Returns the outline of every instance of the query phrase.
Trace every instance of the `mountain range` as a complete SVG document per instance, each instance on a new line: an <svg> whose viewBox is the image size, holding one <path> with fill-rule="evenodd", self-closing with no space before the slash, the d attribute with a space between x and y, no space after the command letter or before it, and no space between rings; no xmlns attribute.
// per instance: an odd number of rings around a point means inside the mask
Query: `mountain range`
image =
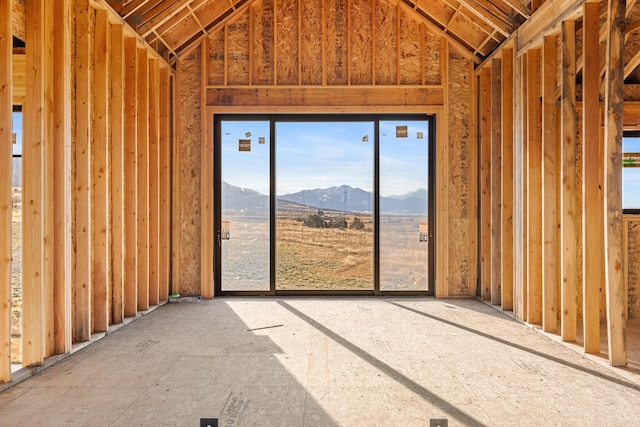
<svg viewBox="0 0 640 427"><path fill-rule="evenodd" d="M373 209L373 193L358 188L354 188L347 185L340 186L321 189L304 190L294 193L277 196L278 200L321 209L349 212L371 213ZM269 197L254 190L239 187L223 182L222 195L224 204L226 209L241 210L249 212L263 212L269 209ZM380 199L380 212L388 214L427 214L427 192L424 188L404 194L382 197Z"/></svg>

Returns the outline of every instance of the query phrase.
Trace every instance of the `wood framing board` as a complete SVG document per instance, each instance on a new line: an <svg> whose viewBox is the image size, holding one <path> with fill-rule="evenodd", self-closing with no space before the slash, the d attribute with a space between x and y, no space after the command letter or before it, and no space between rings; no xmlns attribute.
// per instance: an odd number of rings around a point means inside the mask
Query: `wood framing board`
<svg viewBox="0 0 640 427"><path fill-rule="evenodd" d="M528 88L527 102L528 106L528 161L527 165L528 173L527 184L528 194L528 301L527 322L533 324L542 324L542 268L543 258L542 211L543 198L542 183L542 136L541 71L540 49L533 49L528 52L527 84Z"/></svg>
<svg viewBox="0 0 640 427"><path fill-rule="evenodd" d="M525 207L526 201L524 181L525 175L525 152L526 140L525 135L526 121L526 105L524 101L526 97L525 83L526 69L526 53L519 57L514 54L514 92L518 92L522 95L514 100L514 135L513 156L514 160L513 173L513 185L514 189L513 208L513 248L514 254L513 267L513 315L522 320L526 319L526 295L525 291L526 287L525 273L526 269L526 236L525 238L526 211Z"/></svg>
<svg viewBox="0 0 640 427"><path fill-rule="evenodd" d="M11 369L11 302L12 216L12 153L13 149L12 138L13 129L12 124L12 15L12 2L4 1L0 4L0 383L10 382L12 374Z"/></svg>
<svg viewBox="0 0 640 427"><path fill-rule="evenodd" d="M502 256L501 271L501 306L503 310L508 311L513 310L514 270L514 171L514 62L513 49L509 48L502 51L502 119L501 123L502 129L502 143L501 147L502 167L501 171L502 199L501 203L502 211L501 223L502 227L501 252Z"/></svg>
<svg viewBox="0 0 640 427"><path fill-rule="evenodd" d="M562 184L561 199L562 234L561 239L561 264L560 262L562 284L561 295L561 336L564 341L575 341L577 330L576 296L577 224L576 212L577 198L575 159L577 150L576 143L577 124L576 119L576 89L575 82L576 58L575 21L564 21L562 25L561 37L562 45L561 113L562 117L561 179Z"/></svg>
<svg viewBox="0 0 640 427"><path fill-rule="evenodd" d="M228 106L245 107L248 112L264 106L306 107L323 106L331 107L348 106L357 107L367 105L377 106L382 108L387 106L401 108L413 105L419 106L430 105L443 105L444 99L443 88L439 86L433 87L373 86L367 87L344 86L328 87L207 87L207 105L221 107Z"/></svg>
<svg viewBox="0 0 640 427"><path fill-rule="evenodd" d="M226 67L227 83L233 85L244 85L249 84L249 62L250 49L248 36L249 20L249 12L246 10L231 21L226 25L226 29L228 49L226 55Z"/></svg>
<svg viewBox="0 0 640 427"><path fill-rule="evenodd" d="M213 186L214 178L213 113L206 108L201 107L201 157L200 169L201 179L201 264L200 268L201 282L200 295L207 300L214 297L214 260L215 229L214 218L214 190ZM202 45L202 68L206 70L206 53L209 49L205 40ZM201 81L202 86L201 91L200 105L204 106L206 97L205 82Z"/></svg>
<svg viewBox="0 0 640 427"><path fill-rule="evenodd" d="M473 197L476 191L475 171L477 164L471 132L472 97L476 95L472 90L469 79L464 77L472 71L473 63L453 50L448 50L448 73L446 91L448 124L446 138L437 138L436 145L447 145L447 172L444 176L447 181L448 209L446 216L438 210L436 221L447 221L447 236L438 236L448 240L447 262L447 296L473 296L475 292L476 277L474 260L477 249L477 230L474 223L476 207ZM438 251L437 255L444 253Z"/></svg>
<svg viewBox="0 0 640 427"><path fill-rule="evenodd" d="M148 109L149 103L149 82L148 75L149 63L146 49L138 48L137 57L137 166L137 291L137 311L146 311L149 307L149 113Z"/></svg>
<svg viewBox="0 0 640 427"><path fill-rule="evenodd" d="M117 324L122 323L124 316L124 264L126 249L125 245L124 172L125 147L124 140L124 45L123 26L118 24L112 24L109 29L110 33L109 89L109 135L110 179L111 211L110 232L112 245L111 249L112 265L112 308L110 314L111 322Z"/></svg>
<svg viewBox="0 0 640 427"><path fill-rule="evenodd" d="M273 20L274 4L274 0L263 0L260 2L253 2L251 9L253 26L252 31L254 40L250 41L252 44L253 66L252 71L252 84L273 84L275 73L274 60L274 25ZM316 27L310 36L315 43L321 44L321 29ZM303 20L303 29L305 25L311 25L315 20L310 13L308 20ZM221 52L217 46L211 45L212 52ZM303 55L301 59L303 62L303 71L307 65ZM219 39L211 38L212 42ZM320 62L315 57L314 62ZM305 5L310 2L304 2Z"/></svg>
<svg viewBox="0 0 640 427"><path fill-rule="evenodd" d="M99 9L96 13L93 46L92 112L91 155L91 183L93 232L92 243L93 276L92 283L92 332L107 332L110 318L108 306L110 292L109 287L110 272L109 213L109 164L108 135L109 125L108 110L109 106L108 67L109 52L108 47L108 24L106 11Z"/></svg>
<svg viewBox="0 0 640 427"><path fill-rule="evenodd" d="M543 177L543 279L542 294L543 298L542 325L544 332L556 332L558 328L558 317L559 311L557 303L558 299L557 288L559 274L558 263L559 258L557 232L560 225L557 208L558 196L558 146L556 94L558 86L557 77L557 55L556 44L557 36L548 36L544 38L542 52L543 56L542 63L543 70L542 77L542 91L543 95L542 112Z"/></svg>
<svg viewBox="0 0 640 427"><path fill-rule="evenodd" d="M148 104L149 120L148 167L149 181L148 190L149 210L148 214L149 232L149 305L155 305L159 304L160 249L160 196L159 135L160 131L159 120L160 73L158 60L151 58L149 62L148 77L149 75L148 90L149 99Z"/></svg>
<svg viewBox="0 0 640 427"><path fill-rule="evenodd" d="M374 84L381 85L392 85L397 83L397 60L398 50L396 34L399 17L398 15L399 9L391 2L381 0L376 2L376 18L374 22L375 30L375 36L376 68L375 72L376 78Z"/></svg>
<svg viewBox="0 0 640 427"><path fill-rule="evenodd" d="M171 253L170 247L171 239L171 166L172 132L171 120L172 112L171 85L171 76L169 70L165 67L160 68L160 96L159 100L160 120L160 233L160 253L159 260L160 264L159 291L160 302L168 300L170 283Z"/></svg>
<svg viewBox="0 0 640 427"><path fill-rule="evenodd" d="M490 176L491 238L491 304L501 305L501 299L502 255L501 251L502 243L502 188L501 184L502 170L502 159L501 155L502 141L502 74L502 68L501 59L495 57L491 62L491 109Z"/></svg>
<svg viewBox="0 0 640 427"><path fill-rule="evenodd" d="M14 105L21 105L25 103L26 89L26 54L13 54L11 63L12 67L12 96Z"/></svg>
<svg viewBox="0 0 640 427"><path fill-rule="evenodd" d="M92 233L91 212L91 146L90 141L92 129L91 122L91 77L90 79L92 29L90 23L90 9L87 0L76 1L75 54L75 171L74 193L75 207L75 225L74 232L76 247L75 258L74 309L74 342L81 342L88 341L91 336L91 267L91 237Z"/></svg>
<svg viewBox="0 0 640 427"><path fill-rule="evenodd" d="M479 91L480 95L479 107L480 113L480 135L479 133L480 161L480 295L483 300L491 300L491 172L491 68L487 66L481 70Z"/></svg>
<svg viewBox="0 0 640 427"><path fill-rule="evenodd" d="M173 289L184 295L199 295L201 290L201 279L200 275L201 259L201 208L200 204L201 194L200 182L201 146L201 133L203 128L201 121L201 49L196 49L178 62L177 85L177 99L179 103L180 118L177 132L180 137L177 147L179 162L175 170L178 186L175 190L174 203L178 202L179 212L173 219L179 227L179 273L174 278L174 286L178 285L179 290Z"/></svg>
<svg viewBox="0 0 640 427"><path fill-rule="evenodd" d="M607 257L605 271L607 306L608 347L609 363L613 366L625 366L627 362L627 351L625 337L625 323L624 302L625 298L622 265L622 148L623 126L624 47L625 0L608 0L608 23L606 83L605 94L605 163L604 192L607 196L606 221L604 240Z"/></svg>
<svg viewBox="0 0 640 427"><path fill-rule="evenodd" d="M582 308L584 347L586 353L600 353L600 312L601 290L605 288L604 215L603 207L604 203L604 147L601 138L601 115L599 99L600 69L598 52L599 44L599 3L585 3L583 21L583 49L581 135L582 171L584 193L582 200L583 215L582 232L583 253L582 264L583 268L582 287Z"/></svg>
<svg viewBox="0 0 640 427"><path fill-rule="evenodd" d="M27 27L26 42L30 47L26 52L26 78L27 82L25 108L23 115L24 122L29 124L23 128L23 187L22 238L22 359L23 366L40 365L45 358L45 338L44 321L45 317L44 285L43 281L44 271L44 189L45 101L45 50L48 39L45 38L46 18L44 0L34 0L27 3L26 16Z"/></svg>
<svg viewBox="0 0 640 427"><path fill-rule="evenodd" d="M44 127L43 168L42 172L43 178L43 208L41 212L43 228L43 268L42 272L43 296L42 316L44 340L44 350L43 354L45 358L54 354L55 340L54 304L55 272L54 212L55 195L54 152L55 121L54 114L54 42L52 36L54 32L54 5L52 1L44 2L44 17L43 28L45 40L43 56L44 90Z"/></svg>
<svg viewBox="0 0 640 427"><path fill-rule="evenodd" d="M137 285L138 281L137 274L137 154L138 95L137 86L138 73L137 46L136 39L125 37L124 46L125 51L124 62L125 69L124 78L124 189L124 280L124 317L134 317L137 312Z"/></svg>
<svg viewBox="0 0 640 427"><path fill-rule="evenodd" d="M54 7L54 87L54 120L55 124L54 147L54 174L55 178L54 191L55 202L54 221L55 267L54 276L54 353L61 354L71 351L72 344L71 293L72 285L71 277L72 267L72 244L71 199L72 185L71 179L72 133L71 109L72 101L71 87L72 73L71 49L72 41L71 17L73 13L70 0L54 0Z"/></svg>
<svg viewBox="0 0 640 427"><path fill-rule="evenodd" d="M372 85L373 52L371 48L373 44L373 8L376 3L369 0L351 0L351 31L349 35L350 39L350 64L351 72L350 77L352 85Z"/></svg>
<svg viewBox="0 0 640 427"><path fill-rule="evenodd" d="M628 319L636 319L640 318L640 218L636 215L629 215L624 220L624 228L623 232L625 233L627 242L624 249L626 250L627 258L623 268L625 273L627 302L626 301Z"/></svg>

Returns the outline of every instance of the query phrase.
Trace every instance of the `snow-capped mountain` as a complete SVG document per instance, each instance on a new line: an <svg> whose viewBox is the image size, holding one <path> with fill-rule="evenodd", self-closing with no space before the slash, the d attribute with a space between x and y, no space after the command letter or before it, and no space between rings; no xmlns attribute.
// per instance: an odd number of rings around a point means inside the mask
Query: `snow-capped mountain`
<svg viewBox="0 0 640 427"><path fill-rule="evenodd" d="M373 193L358 188L354 188L347 185L320 189L304 190L295 193L277 196L278 200L290 202L300 205L321 209L334 210L345 212L356 212L369 213L373 211ZM249 213L267 212L269 208L269 197L251 189L236 187L223 181L222 188L222 196L225 209L240 210ZM380 198L380 212L387 214L427 214L427 191L423 188L409 193Z"/></svg>

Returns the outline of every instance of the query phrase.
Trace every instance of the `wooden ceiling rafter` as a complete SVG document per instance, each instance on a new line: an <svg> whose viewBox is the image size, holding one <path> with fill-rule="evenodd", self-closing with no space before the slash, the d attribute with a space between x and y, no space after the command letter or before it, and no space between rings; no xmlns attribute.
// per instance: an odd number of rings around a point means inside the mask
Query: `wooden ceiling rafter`
<svg viewBox="0 0 640 427"><path fill-rule="evenodd" d="M531 12L528 7L524 5L518 0L499 0L503 3L507 5L524 18L528 20L531 16Z"/></svg>
<svg viewBox="0 0 640 427"><path fill-rule="evenodd" d="M490 26L496 31L503 35L505 38L509 36L509 33L506 29L506 24L508 23L499 20L491 14L487 13L488 11L483 12L477 8L476 3L469 0L458 0L465 8L482 20L485 23Z"/></svg>
<svg viewBox="0 0 640 427"><path fill-rule="evenodd" d="M187 7L187 8L194 19L200 28L204 35L209 35L210 33L205 27L194 11L190 4L188 2ZM233 10L235 11L235 6L233 6Z"/></svg>
<svg viewBox="0 0 640 427"><path fill-rule="evenodd" d="M122 6L122 8L118 12L121 17L125 20L135 13L146 4L151 0L134 0Z"/></svg>
<svg viewBox="0 0 640 427"><path fill-rule="evenodd" d="M156 15L152 18L143 22L138 28L138 32L144 37L153 32L160 26L174 18L177 13L182 10L189 6L190 2L177 3L179 2L173 2L169 7L162 12Z"/></svg>
<svg viewBox="0 0 640 427"><path fill-rule="evenodd" d="M406 0L402 0L398 2L402 7L420 17L421 21L425 23L427 30L435 35L440 36L447 40L452 45L464 56L468 59L472 60L477 65L481 59L474 55L472 47L464 44L453 35L447 32L445 28L441 28L438 23L433 21L426 13L423 9L418 7L418 2L413 7L410 2Z"/></svg>
<svg viewBox="0 0 640 427"><path fill-rule="evenodd" d="M228 19L233 19L234 16L241 13L249 8L253 1L247 0L239 0L235 2L235 9L228 8L222 15L218 16L218 18L207 25L204 26L204 29L207 33L196 32L187 40L176 48L180 56L181 56L198 46L202 39L212 33L219 29L224 25L225 25ZM195 9L194 13L198 11Z"/></svg>

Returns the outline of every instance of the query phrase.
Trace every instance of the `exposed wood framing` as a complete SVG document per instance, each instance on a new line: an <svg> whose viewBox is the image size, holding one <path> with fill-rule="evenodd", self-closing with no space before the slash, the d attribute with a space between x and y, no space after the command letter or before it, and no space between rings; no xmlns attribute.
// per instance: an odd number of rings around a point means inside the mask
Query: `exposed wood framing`
<svg viewBox="0 0 640 427"><path fill-rule="evenodd" d="M609 32L607 42L607 62L605 98L605 183L604 190L607 212L605 231L605 252L607 256L605 271L608 329L608 343L609 363L613 366L625 366L627 362L627 352L625 340L625 328L626 314L624 310L625 293L622 267L623 263L622 248L622 144L623 128L624 42L625 0L608 0L608 22Z"/></svg>
<svg viewBox="0 0 640 427"><path fill-rule="evenodd" d="M491 300L491 99L491 68L486 67L482 69L480 77L480 99L479 103L480 115L480 128L479 143L480 151L479 155L480 167L480 280L480 295L482 299Z"/></svg>
<svg viewBox="0 0 640 427"><path fill-rule="evenodd" d="M146 311L149 307L149 193L148 189L149 179L149 101L148 74L149 64L147 50L138 47L137 60L137 162L137 285L138 290L137 303L137 311Z"/></svg>
<svg viewBox="0 0 640 427"><path fill-rule="evenodd" d="M370 105L382 108L388 106L397 108L412 105L443 105L444 101L443 90L441 86L427 87L386 86L364 87L345 86L317 87L280 86L276 88L272 87L219 87L207 86L207 92L206 105L222 107L241 107L248 111L254 111L262 106L325 106L329 107Z"/></svg>
<svg viewBox="0 0 640 427"><path fill-rule="evenodd" d="M171 232L171 144L172 140L171 133L172 129L171 122L171 78L169 70L165 67L160 68L160 97L159 101L160 119L160 227L160 258L159 297L160 301L167 301L169 295L171 258L170 254Z"/></svg>
<svg viewBox="0 0 640 427"><path fill-rule="evenodd" d="M548 36L556 34L560 31L560 24L564 21L576 19L580 14L585 0L546 0L531 16L517 31L517 46L518 54L530 48L541 44L543 40L543 36Z"/></svg>
<svg viewBox="0 0 640 427"><path fill-rule="evenodd" d="M42 219L43 235L43 261L42 280L43 290L42 295L43 301L42 316L44 340L43 357L47 357L53 354L55 345L54 298L55 283L54 244L54 192L56 178L54 174L54 138L55 132L54 109L54 44L53 40L54 30L54 5L52 1L44 2L44 11L45 19L43 28L45 41L43 56L44 90L44 99L43 168L43 208L40 214Z"/></svg>
<svg viewBox="0 0 640 427"><path fill-rule="evenodd" d="M501 305L502 269L502 255L501 251L502 245L502 151L502 82L502 59L493 59L491 70L491 108L490 175L491 243L490 261L491 265L491 303L495 305Z"/></svg>
<svg viewBox="0 0 640 427"><path fill-rule="evenodd" d="M528 52L527 86L528 136L527 189L528 195L528 271L528 298L527 321L533 324L542 324L542 286L543 258L542 209L543 200L542 181L542 126L541 83L541 65L539 49L533 49Z"/></svg>
<svg viewBox="0 0 640 427"><path fill-rule="evenodd" d="M130 317L135 316L137 311L137 285L138 281L137 258L137 184L137 157L138 93L137 86L138 72L137 45L135 39L126 37L124 45L125 54L124 109L124 139L125 143L124 168L124 236L125 243L124 254L124 317Z"/></svg>
<svg viewBox="0 0 640 427"><path fill-rule="evenodd" d="M561 35L562 46L561 89L562 140L561 155L561 174L562 190L560 195L561 199L561 261L560 265L562 285L561 294L561 336L564 341L575 341L577 332L577 300L576 282L577 278L576 251L577 227L576 166L575 167L577 122L576 115L576 56L575 21L563 21Z"/></svg>
<svg viewBox="0 0 640 427"><path fill-rule="evenodd" d="M544 331L555 332L558 327L558 316L559 312L557 304L558 298L558 245L557 232L559 225L557 208L558 194L557 182L558 178L558 144L556 126L557 117L556 97L557 81L556 36L546 36L543 43L543 70L542 79L543 101L542 107L543 151L543 283L542 291L543 299L542 327Z"/></svg>
<svg viewBox="0 0 640 427"><path fill-rule="evenodd" d="M72 149L71 100L71 43L72 39L71 24L72 10L70 0L54 0L54 7L54 84L54 120L55 124L54 149L55 202L54 221L55 267L54 276L54 352L60 354L70 351L72 344L72 301L71 296L72 246L71 197L72 187L70 178Z"/></svg>
<svg viewBox="0 0 640 427"><path fill-rule="evenodd" d="M113 260L112 271L113 282L111 322L117 324L122 323L124 316L124 264L126 249L125 245L124 172L125 151L124 136L124 38L123 29L120 24L112 24L110 28L110 44L109 79L110 88L109 109L109 132L111 176L111 228L110 232L112 247L111 255Z"/></svg>
<svg viewBox="0 0 640 427"><path fill-rule="evenodd" d="M149 231L149 242L148 246L149 256L149 305L155 305L159 304L160 256L160 197L159 142L160 122L159 117L160 76L158 59L149 59L149 80L148 84L149 108L149 126L148 165L149 183L148 187L149 209L148 217Z"/></svg>
<svg viewBox="0 0 640 427"><path fill-rule="evenodd" d="M502 53L502 105L501 158L502 164L501 173L502 199L501 203L502 209L501 253L502 257L501 268L501 304L503 310L513 310L514 272L514 140L514 62L513 49L505 49Z"/></svg>
<svg viewBox="0 0 640 427"><path fill-rule="evenodd" d="M449 217L449 207L450 187L448 177L450 172L449 157L449 144L436 144L436 162L439 166L436 170L436 180L437 184L436 193L436 210L445 216ZM449 295L450 290L449 263L449 256L436 256L436 269L435 276L437 285L435 290L436 296L442 296ZM450 242L448 235L448 228L446 223L440 221L436 223L436 234L443 237L436 240L436 253L445 254L449 254ZM436 140L448 140L449 135L448 116L443 108L440 114L436 114ZM445 89L445 93L444 97L448 99L448 88L449 76L446 72L442 77ZM449 57L449 51L447 45L441 51L447 56L444 59L448 65Z"/></svg>
<svg viewBox="0 0 640 427"><path fill-rule="evenodd" d="M202 82L201 101L202 105L201 112L202 116L201 149L201 222L201 294L203 298L213 298L214 279L213 270L213 252L215 241L214 215L212 203L214 199L213 188L214 177L213 172L213 142L212 115L204 106L206 102L206 88L207 80L203 75ZM202 44L201 59L203 63L202 70L208 70L209 54L209 39L205 39Z"/></svg>
<svg viewBox="0 0 640 427"><path fill-rule="evenodd" d="M583 326L584 348L586 353L600 353L600 305L602 290L605 286L604 278L605 264L604 239L604 212L602 208L604 204L603 190L604 184L604 147L601 138L601 112L599 98L600 75L598 54L599 48L598 32L599 24L599 3L584 3L583 26L582 115L582 172L584 193L583 198L583 281L582 285L583 299Z"/></svg>
<svg viewBox="0 0 640 427"><path fill-rule="evenodd" d="M11 247L12 197L12 104L13 99L12 90L12 17L11 2L4 1L0 3L0 383L11 381L11 265L12 251Z"/></svg>
<svg viewBox="0 0 640 427"><path fill-rule="evenodd" d="M107 331L110 319L109 308L110 253L109 232L109 172L110 166L108 144L109 121L108 112L109 107L108 66L109 51L108 46L108 24L106 10L97 10L95 18L94 41L93 51L94 79L91 86L93 94L93 114L91 140L92 203L93 225L92 257L93 261L92 298L93 331L102 332Z"/></svg>
<svg viewBox="0 0 640 427"><path fill-rule="evenodd" d="M75 256L74 315L74 342L88 341L91 336L91 237L92 230L91 217L91 148L90 142L91 134L91 102L90 89L91 81L90 77L92 29L90 23L90 8L87 0L76 0L75 79L75 92L76 96L75 109L76 120L75 129L75 161L76 169L74 187L75 212L74 231L76 245Z"/></svg>
<svg viewBox="0 0 640 427"><path fill-rule="evenodd" d="M42 214L45 208L44 180L45 156L44 150L45 140L45 99L46 81L44 61L50 40L45 37L45 31L48 26L44 0L33 0L26 5L26 42L29 47L26 52L26 76L27 83L24 122L30 124L24 127L23 154L23 237L22 318L22 354L23 364L28 366L41 364L45 356L45 319L44 258L44 223Z"/></svg>
<svg viewBox="0 0 640 427"><path fill-rule="evenodd" d="M525 184L526 146L526 60L527 54L525 53L520 57L514 56L514 91L521 94L519 102L515 102L514 109L514 146L513 150L514 164L513 174L514 198L513 218L514 238L514 268L513 311L515 316L520 319L526 319L526 188Z"/></svg>

